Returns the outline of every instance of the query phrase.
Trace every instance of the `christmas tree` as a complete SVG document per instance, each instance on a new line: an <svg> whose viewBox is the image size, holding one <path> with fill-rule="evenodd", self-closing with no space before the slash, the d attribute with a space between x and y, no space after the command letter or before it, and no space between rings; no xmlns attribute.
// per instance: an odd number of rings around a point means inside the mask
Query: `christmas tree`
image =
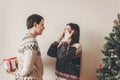
<svg viewBox="0 0 120 80"><path fill-rule="evenodd" d="M97 75L96 74L97 80L120 80L120 15L119 13L116 20L114 20L114 24L113 29L109 34L109 36L105 37L106 41L106 42L103 47L103 50L100 51L105 55L105 58L102 59L102 65L101 63L99 67L96 71Z"/></svg>

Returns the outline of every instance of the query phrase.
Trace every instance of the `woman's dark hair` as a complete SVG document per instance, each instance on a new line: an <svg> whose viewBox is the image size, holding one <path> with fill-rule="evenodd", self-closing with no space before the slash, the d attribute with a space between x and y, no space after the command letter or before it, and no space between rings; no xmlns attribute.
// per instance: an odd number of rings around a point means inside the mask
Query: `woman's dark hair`
<svg viewBox="0 0 120 80"><path fill-rule="evenodd" d="M75 43L79 43L80 35L80 29L78 24L72 23L70 23L66 24L70 26L73 31L74 29L74 32L72 36L70 37L72 38L71 45Z"/></svg>
<svg viewBox="0 0 120 80"><path fill-rule="evenodd" d="M34 14L30 15L27 19L26 26L27 24L27 29L29 29L33 27L34 22L36 22L38 25L41 21L41 19L45 19L43 17L37 14Z"/></svg>

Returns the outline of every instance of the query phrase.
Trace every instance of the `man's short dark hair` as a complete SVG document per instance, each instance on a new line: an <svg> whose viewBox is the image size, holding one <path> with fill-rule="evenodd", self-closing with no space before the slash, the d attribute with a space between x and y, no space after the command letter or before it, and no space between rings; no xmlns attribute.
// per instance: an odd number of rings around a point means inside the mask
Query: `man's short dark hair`
<svg viewBox="0 0 120 80"><path fill-rule="evenodd" d="M34 22L36 22L38 25L41 21L41 19L45 19L43 17L37 14L34 14L30 15L27 19L26 26L27 24L27 29L29 29L33 27Z"/></svg>

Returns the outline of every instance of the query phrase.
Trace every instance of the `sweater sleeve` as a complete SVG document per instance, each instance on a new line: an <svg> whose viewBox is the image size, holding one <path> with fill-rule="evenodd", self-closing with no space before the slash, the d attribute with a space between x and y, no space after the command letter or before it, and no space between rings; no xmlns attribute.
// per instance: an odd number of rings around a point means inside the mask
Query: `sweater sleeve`
<svg viewBox="0 0 120 80"><path fill-rule="evenodd" d="M48 50L47 55L51 57L55 57L56 59L57 55L57 52L59 43L55 41L55 42L51 44Z"/></svg>
<svg viewBox="0 0 120 80"><path fill-rule="evenodd" d="M22 44L22 50L24 52L20 54L22 54L21 58L23 59L19 61L21 61L20 67L21 65L22 64L21 70L20 68L19 70L16 74L16 75L24 77L25 76L29 75L33 69L33 65L34 65L37 54L37 45L33 42L29 42L25 43L23 46Z"/></svg>
<svg viewBox="0 0 120 80"><path fill-rule="evenodd" d="M25 51L24 62L23 63L23 67L21 71L19 72L18 73L19 76L26 76L32 71L34 62L35 61L36 53L35 55L34 51L28 50L29 51Z"/></svg>
<svg viewBox="0 0 120 80"><path fill-rule="evenodd" d="M79 53L80 49L78 48L80 48L80 44L78 43L75 44L71 46L70 47L68 50L67 46L68 46L67 42L62 42L60 46L59 45L57 55L59 59L63 59L64 58L68 60L71 60L75 55Z"/></svg>
<svg viewBox="0 0 120 80"><path fill-rule="evenodd" d="M35 62L36 67L39 73L39 76L42 77L43 75L44 70L43 67L42 57L41 56L37 56L37 58Z"/></svg>
<svg viewBox="0 0 120 80"><path fill-rule="evenodd" d="M58 46L58 50L57 55L59 59L62 58L66 57L71 58L74 54L76 50L76 48L74 47L70 47L69 49L67 48L68 44L66 41L63 41L59 47Z"/></svg>

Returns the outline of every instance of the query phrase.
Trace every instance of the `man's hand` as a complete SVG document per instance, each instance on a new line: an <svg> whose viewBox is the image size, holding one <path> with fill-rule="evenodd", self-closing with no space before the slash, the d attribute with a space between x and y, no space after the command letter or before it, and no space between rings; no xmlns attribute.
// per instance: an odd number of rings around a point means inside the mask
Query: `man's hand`
<svg viewBox="0 0 120 80"><path fill-rule="evenodd" d="M5 71L9 74L15 75L15 74L18 70L18 68L12 71L7 70Z"/></svg>

